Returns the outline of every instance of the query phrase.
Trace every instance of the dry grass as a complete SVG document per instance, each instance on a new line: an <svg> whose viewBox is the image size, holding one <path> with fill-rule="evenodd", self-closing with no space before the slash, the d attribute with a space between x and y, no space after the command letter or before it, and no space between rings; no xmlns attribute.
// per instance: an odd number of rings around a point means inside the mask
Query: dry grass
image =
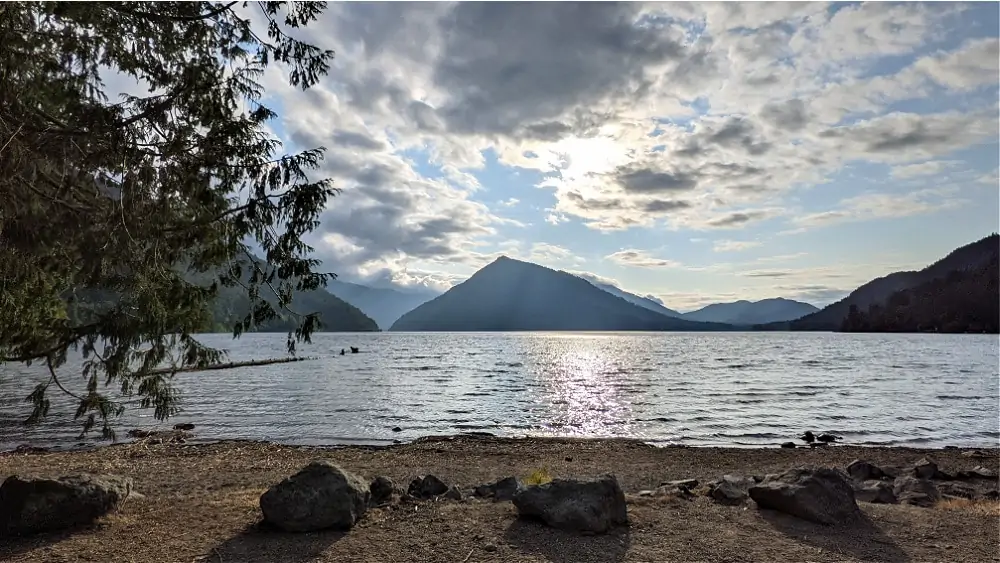
<svg viewBox="0 0 1000 563"><path fill-rule="evenodd" d="M938 502L934 507L942 510L966 512L996 517L1000 517L1000 501L996 500L956 498L947 498Z"/></svg>
<svg viewBox="0 0 1000 563"><path fill-rule="evenodd" d="M693 500L634 497L634 493L669 480L692 478L707 482L724 474L763 475L799 465L845 466L859 457L882 466L906 466L929 456L950 473L986 464L982 458L964 456L960 450L835 447L811 450L692 448L656 448L629 440L599 440L458 438L425 440L389 448L303 448L261 443L127 445L74 453L0 454L0 475L55 476L84 471L130 475L143 498L130 498L121 511L78 533L0 541L0 561L21 563L95 561L158 563L220 562L225 563L420 562L435 563L475 562L596 563L691 561L885 561L893 563L1000 560L997 511L970 503L943 503L940 510L898 505L861 505L868 520L864 526L845 529L826 528L754 508L752 503L736 507L720 506L701 496ZM384 474L403 486L416 476L430 473L465 490L534 468L565 478L591 478L614 472L627 495L630 525L608 536L580 537L517 519L512 504L473 500L398 504L370 511L349 533L279 534L260 528L259 494L313 459L327 459L368 479ZM988 453L995 464L997 450Z"/></svg>
<svg viewBox="0 0 1000 563"><path fill-rule="evenodd" d="M531 473L523 480L524 484L529 486L542 485L551 482L553 478L547 469L543 468L535 470Z"/></svg>

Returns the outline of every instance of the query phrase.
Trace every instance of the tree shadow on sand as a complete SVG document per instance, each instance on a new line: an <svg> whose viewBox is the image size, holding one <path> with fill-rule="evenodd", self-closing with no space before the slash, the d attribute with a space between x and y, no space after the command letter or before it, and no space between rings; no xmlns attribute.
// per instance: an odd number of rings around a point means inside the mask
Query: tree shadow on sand
<svg viewBox="0 0 1000 563"><path fill-rule="evenodd" d="M810 522L776 511L761 508L758 514L778 531L800 542L832 552L838 553L865 561L878 561L886 563L910 563L910 557L867 516L863 514L856 523L842 526L826 526Z"/></svg>
<svg viewBox="0 0 1000 563"><path fill-rule="evenodd" d="M92 532L96 526L85 526L75 529L43 533L24 536L13 536L0 538L0 561L5 561L16 556L26 554L36 550L41 550L59 543L77 534Z"/></svg>
<svg viewBox="0 0 1000 563"><path fill-rule="evenodd" d="M304 563L314 561L333 544L345 536L346 532L334 530L304 533L286 533L264 523L258 523L249 526L242 531L217 546L205 554L205 560L238 561L242 563Z"/></svg>
<svg viewBox="0 0 1000 563"><path fill-rule="evenodd" d="M631 543L629 527L623 526L602 535L583 535L551 528L534 519L518 518L507 529L503 538L512 546L523 552L541 556L553 563L575 563L585 561L596 561L615 563L623 561Z"/></svg>

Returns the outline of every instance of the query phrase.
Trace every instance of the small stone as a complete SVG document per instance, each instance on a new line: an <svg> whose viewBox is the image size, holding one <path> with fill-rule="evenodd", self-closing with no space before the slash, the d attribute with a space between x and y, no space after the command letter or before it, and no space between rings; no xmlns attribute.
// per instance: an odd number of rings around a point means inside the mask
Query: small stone
<svg viewBox="0 0 1000 563"><path fill-rule="evenodd" d="M398 426L392 428L392 432L402 432L402 428Z"/></svg>
<svg viewBox="0 0 1000 563"><path fill-rule="evenodd" d="M756 482L753 477L738 476L730 475L724 475L719 481L709 484L708 496L721 504L732 505L738 505L748 498L748 491Z"/></svg>
<svg viewBox="0 0 1000 563"><path fill-rule="evenodd" d="M455 486L451 486L442 496L447 499L460 501L463 497L461 491Z"/></svg>
<svg viewBox="0 0 1000 563"><path fill-rule="evenodd" d="M879 480L867 480L860 483L853 482L855 497L856 501L877 504L895 504L898 502L891 484L887 482Z"/></svg>
<svg viewBox="0 0 1000 563"><path fill-rule="evenodd" d="M793 442L783 442L780 447L784 449L795 449L797 445Z"/></svg>
<svg viewBox="0 0 1000 563"><path fill-rule="evenodd" d="M564 458L566 462L571 462L573 461L573 457L571 456L567 456Z"/></svg>
<svg viewBox="0 0 1000 563"><path fill-rule="evenodd" d="M679 480L676 480L660 483L659 487L673 487L689 489L693 489L698 487L699 483L698 479L683 479Z"/></svg>
<svg viewBox="0 0 1000 563"><path fill-rule="evenodd" d="M886 476L882 469L875 465L863 460L855 460L847 466L847 473L855 480L860 481L879 480L885 478Z"/></svg>
<svg viewBox="0 0 1000 563"><path fill-rule="evenodd" d="M936 477L938 473L938 468L937 464L927 458L923 458L914 465L913 474L917 479L932 479Z"/></svg>
<svg viewBox="0 0 1000 563"><path fill-rule="evenodd" d="M489 552L496 552L498 548L495 544L490 543L486 543L483 547L484 551Z"/></svg>
<svg viewBox="0 0 1000 563"><path fill-rule="evenodd" d="M368 487L371 495L370 502L373 505L377 505L382 504L390 500L394 491L395 486L390 478L383 476L377 476Z"/></svg>
<svg viewBox="0 0 1000 563"><path fill-rule="evenodd" d="M508 501L513 499L515 494L524 487L520 480L513 476L509 476L491 484L479 485L473 491L473 495L482 498L492 498L495 502Z"/></svg>
<svg viewBox="0 0 1000 563"><path fill-rule="evenodd" d="M421 498L425 499L445 494L449 488L446 484L434 475L427 475L420 478L414 479L410 484L407 490L408 494L416 498Z"/></svg>
<svg viewBox="0 0 1000 563"><path fill-rule="evenodd" d="M173 429L179 431L191 431L195 429L195 425L191 423L178 423L173 426Z"/></svg>
<svg viewBox="0 0 1000 563"><path fill-rule="evenodd" d="M924 507L930 507L937 503L940 499L940 493L934 484L929 480L906 476L896 478L893 487L893 491L900 503L909 504Z"/></svg>

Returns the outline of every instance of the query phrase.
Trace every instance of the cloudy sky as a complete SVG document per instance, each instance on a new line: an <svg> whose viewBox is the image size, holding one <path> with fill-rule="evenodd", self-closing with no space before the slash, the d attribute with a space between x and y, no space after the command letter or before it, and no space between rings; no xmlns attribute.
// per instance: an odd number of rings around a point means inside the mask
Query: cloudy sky
<svg viewBox="0 0 1000 563"><path fill-rule="evenodd" d="M955 248L998 230L998 4L643 3L566 3L331 3L321 22L297 36L337 52L334 66L322 84L304 93L290 88L281 69L272 67L264 78L270 101L281 117L271 124L289 152L322 145L329 149L322 169L344 192L330 202L313 242L321 259L344 279L447 288L502 254L565 270L591 272L635 293L658 296L667 306L687 310L712 301L785 296L824 305L872 278L901 269L922 267Z"/></svg>

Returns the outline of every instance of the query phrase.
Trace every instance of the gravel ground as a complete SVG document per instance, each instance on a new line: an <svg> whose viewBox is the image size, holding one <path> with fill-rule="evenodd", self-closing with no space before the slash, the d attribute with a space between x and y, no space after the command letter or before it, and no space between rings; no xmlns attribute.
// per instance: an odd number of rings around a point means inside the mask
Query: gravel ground
<svg viewBox="0 0 1000 563"><path fill-rule="evenodd" d="M258 563L353 562L537 562L796 561L979 562L1000 561L1000 506L996 503L947 503L934 508L861 504L867 522L847 528L827 528L768 511L758 511L752 502L735 507L717 505L703 496L692 501L634 496L667 480L695 478L705 482L725 474L764 475L799 465L845 466L858 457L883 466L905 467L928 456L946 471L998 466L998 450L990 449L975 457L959 449L928 450L839 446L819 449L658 448L626 440L512 439L459 437L425 440L389 448L304 448L252 442L228 442L206 445L133 443L83 452L0 454L0 476L57 476L84 471L130 475L143 498L130 498L120 511L85 531L0 541L0 561L72 562L76 561ZM431 473L465 490L512 474L522 477L542 468L554 476L585 478L614 472L628 497L630 525L606 536L579 536L549 529L536 522L519 520L512 505L475 500L406 503L369 511L359 525L347 533L282 534L258 527L260 493L313 459L329 459L366 478L384 474L404 486L415 476Z"/></svg>

